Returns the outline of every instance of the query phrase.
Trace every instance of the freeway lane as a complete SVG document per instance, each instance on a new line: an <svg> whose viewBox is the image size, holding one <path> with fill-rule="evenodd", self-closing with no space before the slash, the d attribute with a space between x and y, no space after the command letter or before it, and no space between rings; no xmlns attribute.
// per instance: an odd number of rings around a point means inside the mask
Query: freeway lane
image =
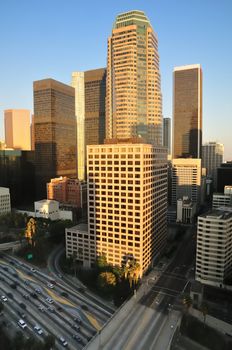
<svg viewBox="0 0 232 350"><path fill-rule="evenodd" d="M107 333L107 325L104 331L104 338L100 333L91 347L91 343L85 348L87 349L122 350L149 350L156 349L156 344L163 329L168 324L170 315L173 312L169 309L177 310L182 308L182 294L188 287L188 272L194 262L195 256L195 241L192 237L196 229L189 229L179 247L175 256L162 275L160 270L154 269L148 276L144 277L143 285L141 289L142 296L137 298L139 299L131 311L125 314L124 318L116 329L109 325ZM117 321L113 318L111 322ZM98 342L98 348L96 345Z"/></svg>

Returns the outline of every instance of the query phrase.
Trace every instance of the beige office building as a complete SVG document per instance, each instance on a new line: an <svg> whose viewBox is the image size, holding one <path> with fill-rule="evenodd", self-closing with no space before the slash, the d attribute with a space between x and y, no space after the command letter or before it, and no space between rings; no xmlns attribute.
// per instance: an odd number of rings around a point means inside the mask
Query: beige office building
<svg viewBox="0 0 232 350"><path fill-rule="evenodd" d="M200 204L201 188L201 159L186 158L173 159L172 162L172 205L177 205L177 200L187 196L193 203Z"/></svg>
<svg viewBox="0 0 232 350"><path fill-rule="evenodd" d="M8 148L24 150L31 150L31 144L30 115L30 111L23 109L10 109L4 111L5 133L5 139L6 147Z"/></svg>
<svg viewBox="0 0 232 350"><path fill-rule="evenodd" d="M140 272L141 276L152 263L154 257L158 256L163 250L166 244L167 192L167 156L166 149L162 147L156 147L150 144L142 143L141 139L137 138L131 143L115 140L108 140L108 144L87 146L88 182L88 194L89 206L88 218L90 239L96 243L96 255L106 254L108 263L119 266L129 258L135 258L141 268Z"/></svg>
<svg viewBox="0 0 232 350"><path fill-rule="evenodd" d="M188 65L174 68L173 77L174 82L173 85L173 152L173 158L201 158L202 148L202 70L200 64L196 64L192 65Z"/></svg>
<svg viewBox="0 0 232 350"><path fill-rule="evenodd" d="M146 15L141 11L130 11L117 16L113 27L111 36L108 39L106 105L106 138L113 138L124 139L137 136L141 136L149 142L158 145L162 145L162 99L160 83L159 57L158 50L158 39Z"/></svg>
<svg viewBox="0 0 232 350"><path fill-rule="evenodd" d="M207 284L219 287L224 287L232 277L232 257L231 252L232 230L232 208L220 208L198 217L197 242L196 265L196 280L204 284Z"/></svg>

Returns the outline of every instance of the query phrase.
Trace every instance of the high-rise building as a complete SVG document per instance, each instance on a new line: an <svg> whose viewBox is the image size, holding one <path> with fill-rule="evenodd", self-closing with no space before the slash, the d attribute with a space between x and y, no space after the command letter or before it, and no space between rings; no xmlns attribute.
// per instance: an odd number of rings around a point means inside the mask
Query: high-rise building
<svg viewBox="0 0 232 350"><path fill-rule="evenodd" d="M112 138L125 139L137 136L143 137L147 142L162 145L162 99L160 83L159 58L158 51L158 39L146 15L141 11L130 11L117 16L112 30L112 34L108 39L107 77L106 100L106 138Z"/></svg>
<svg viewBox="0 0 232 350"><path fill-rule="evenodd" d="M11 201L12 207L18 207L22 205L29 206L34 202L35 198L35 152L31 151L11 150L0 150L0 186L9 188L11 196Z"/></svg>
<svg viewBox="0 0 232 350"><path fill-rule="evenodd" d="M106 68L99 68L101 69L90 70L84 72L85 88L85 145L103 144L105 137L105 109L106 87Z"/></svg>
<svg viewBox="0 0 232 350"><path fill-rule="evenodd" d="M232 229L232 208L224 208L222 209L214 210L205 214L198 216L197 241L196 266L196 280L204 284L215 285L213 286L222 287L228 282L228 277L231 281L232 275L232 258L231 251Z"/></svg>
<svg viewBox="0 0 232 350"><path fill-rule="evenodd" d="M6 147L9 148L23 150L31 150L31 142L30 119L30 111L23 109L10 109L4 111L5 133L5 137Z"/></svg>
<svg viewBox="0 0 232 350"><path fill-rule="evenodd" d="M34 115L32 115L31 120L31 127L30 125L31 133L31 150L34 151L35 149L35 137L34 122Z"/></svg>
<svg viewBox="0 0 232 350"><path fill-rule="evenodd" d="M187 196L193 203L200 204L201 186L201 159L196 159L188 158L190 159L182 158L177 159L173 159L172 162L172 205L177 205L177 200Z"/></svg>
<svg viewBox="0 0 232 350"><path fill-rule="evenodd" d="M167 148L168 150L168 155L171 155L171 118L163 118L163 146Z"/></svg>
<svg viewBox="0 0 232 350"><path fill-rule="evenodd" d="M142 143L142 139L138 138L128 143L117 140L107 140L107 144L101 145L87 146L88 182L88 207L89 239L96 242L96 255L105 254L108 262L119 266L128 259L134 258L140 264L140 276L151 264L154 257L159 255L163 251L166 242L167 198L167 154L164 148Z"/></svg>
<svg viewBox="0 0 232 350"><path fill-rule="evenodd" d="M202 138L202 70L200 64L188 65L174 68L173 79L174 77L173 106L173 158L201 158Z"/></svg>
<svg viewBox="0 0 232 350"><path fill-rule="evenodd" d="M224 149L224 145L220 143L216 142L208 142L210 143L205 143L202 147L202 166L204 169L205 167L207 172L207 176L212 178L214 182L214 186L216 187L217 179L217 168L223 163Z"/></svg>
<svg viewBox="0 0 232 350"><path fill-rule="evenodd" d="M72 178L77 176L76 171L76 129L75 106L75 89L58 81L51 79L46 79L34 82L34 115L35 141L36 191L38 199L46 197L46 184L52 178L60 176L66 176Z"/></svg>
<svg viewBox="0 0 232 350"><path fill-rule="evenodd" d="M221 207L232 207L232 186L225 186L224 189L224 193L213 193L213 200L212 205L213 209L217 209Z"/></svg>
<svg viewBox="0 0 232 350"><path fill-rule="evenodd" d="M84 122L85 114L85 89L84 76L84 72L72 72L72 78L71 85L75 90L75 111L77 126L77 143L76 141L77 147L77 175L80 181L85 179L85 126Z"/></svg>
<svg viewBox="0 0 232 350"><path fill-rule="evenodd" d="M232 186L232 161L228 161L230 162L222 163L221 165L217 170L217 192L221 193L224 191L224 187L229 185Z"/></svg>

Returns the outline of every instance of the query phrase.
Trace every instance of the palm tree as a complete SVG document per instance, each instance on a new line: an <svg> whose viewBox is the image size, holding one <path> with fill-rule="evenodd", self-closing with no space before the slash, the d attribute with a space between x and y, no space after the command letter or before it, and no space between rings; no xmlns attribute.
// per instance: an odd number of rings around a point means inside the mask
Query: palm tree
<svg viewBox="0 0 232 350"><path fill-rule="evenodd" d="M208 313L208 307L206 303L204 302L202 302L201 307L201 309L200 307L204 320L204 326L205 328L206 317Z"/></svg>
<svg viewBox="0 0 232 350"><path fill-rule="evenodd" d="M28 243L32 245L33 248L35 244L36 228L36 220L34 218L30 218L30 219L27 224L25 232L25 236L28 241Z"/></svg>
<svg viewBox="0 0 232 350"><path fill-rule="evenodd" d="M192 300L190 296L191 295L186 295L184 296L182 301L185 308L186 316L186 326L188 323L188 319L187 314L189 310L189 309L192 305Z"/></svg>
<svg viewBox="0 0 232 350"><path fill-rule="evenodd" d="M138 262L137 263L135 259L131 259L133 260L128 259L125 266L124 267L124 277L129 280L130 287L132 287L132 283L137 284L138 282L139 277L140 273L140 266Z"/></svg>

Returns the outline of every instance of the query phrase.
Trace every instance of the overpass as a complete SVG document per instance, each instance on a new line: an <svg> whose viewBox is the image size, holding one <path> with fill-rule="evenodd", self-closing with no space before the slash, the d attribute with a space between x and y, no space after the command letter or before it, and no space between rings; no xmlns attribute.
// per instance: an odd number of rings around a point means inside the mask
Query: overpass
<svg viewBox="0 0 232 350"><path fill-rule="evenodd" d="M24 242L20 242L19 240L17 241L9 242L5 243L1 243L0 246L0 251L5 251L10 250L14 251L21 247Z"/></svg>

